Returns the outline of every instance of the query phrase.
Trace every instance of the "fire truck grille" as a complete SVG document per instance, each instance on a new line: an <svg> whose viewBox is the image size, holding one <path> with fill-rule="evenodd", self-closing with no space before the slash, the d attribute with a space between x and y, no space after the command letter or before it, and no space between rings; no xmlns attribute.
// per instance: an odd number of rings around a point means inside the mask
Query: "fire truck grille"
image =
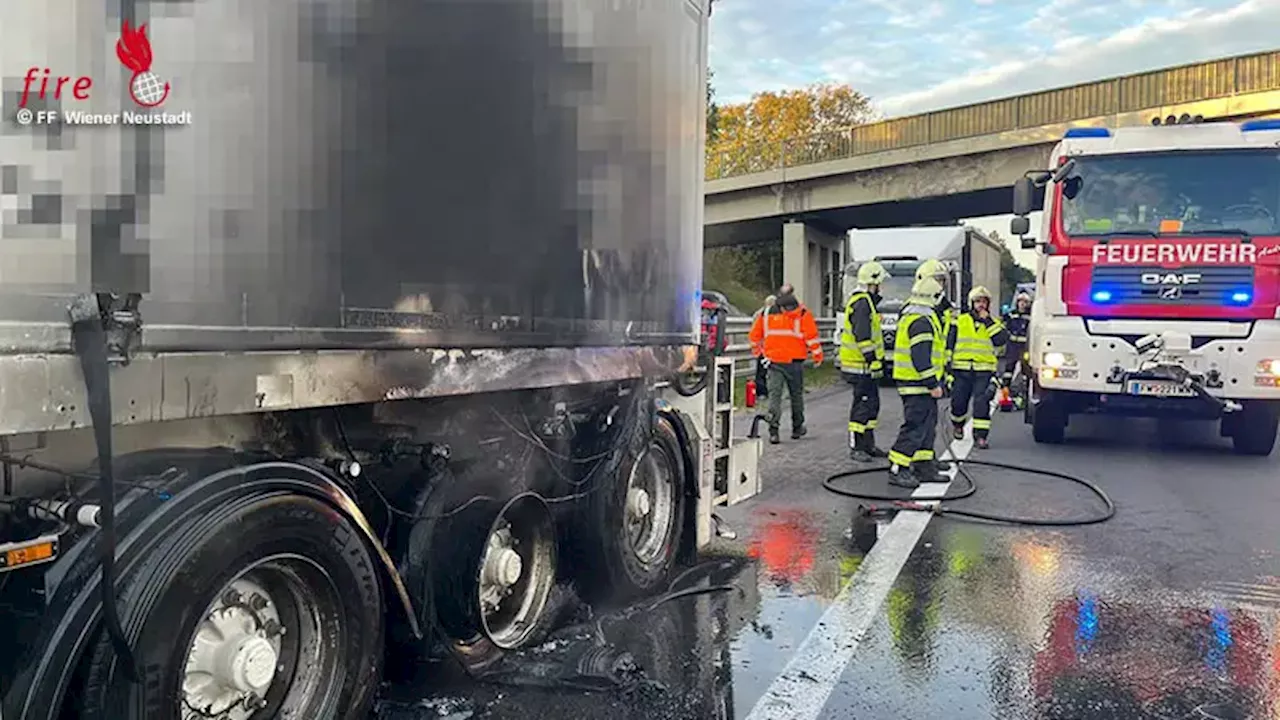
<svg viewBox="0 0 1280 720"><path fill-rule="evenodd" d="M1226 305L1250 304L1253 294L1255 273L1253 266L1211 266L1185 267L1173 269L1154 266L1097 266L1092 269L1091 295L1094 301L1111 305L1121 304Z"/></svg>

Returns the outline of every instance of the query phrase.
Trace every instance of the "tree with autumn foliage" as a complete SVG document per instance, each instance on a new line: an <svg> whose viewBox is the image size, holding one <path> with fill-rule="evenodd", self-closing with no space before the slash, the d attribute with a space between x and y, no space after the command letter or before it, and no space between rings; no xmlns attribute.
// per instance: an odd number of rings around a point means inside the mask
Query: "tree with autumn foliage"
<svg viewBox="0 0 1280 720"><path fill-rule="evenodd" d="M707 157L708 177L712 178L771 169L783 164L790 165L821 161L825 158L839 156L851 141L850 128L873 119L873 109L869 98L846 84L821 83L798 89L758 93L745 103L715 106L709 102L709 110L714 107L715 128L714 143L709 143Z"/></svg>

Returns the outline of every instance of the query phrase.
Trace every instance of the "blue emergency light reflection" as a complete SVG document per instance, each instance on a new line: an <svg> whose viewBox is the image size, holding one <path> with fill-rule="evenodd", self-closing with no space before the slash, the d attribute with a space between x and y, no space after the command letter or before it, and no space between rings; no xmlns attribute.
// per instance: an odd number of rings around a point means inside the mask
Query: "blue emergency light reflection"
<svg viewBox="0 0 1280 720"><path fill-rule="evenodd" d="M1217 673L1221 673L1227 671L1228 652L1233 643L1230 618L1226 611L1221 608L1215 608L1210 612L1213 641L1206 649L1205 663L1210 670Z"/></svg>
<svg viewBox="0 0 1280 720"><path fill-rule="evenodd" d="M1094 290L1091 295L1092 299L1095 303L1110 303L1113 297L1111 292L1107 290Z"/></svg>
<svg viewBox="0 0 1280 720"><path fill-rule="evenodd" d="M1090 592L1081 593L1077 610L1075 639L1077 655L1084 655L1091 649L1092 645L1098 634L1100 624L1096 597Z"/></svg>
<svg viewBox="0 0 1280 720"><path fill-rule="evenodd" d="M1234 291L1229 296L1229 303L1237 305L1248 305L1252 299L1252 293L1247 291Z"/></svg>

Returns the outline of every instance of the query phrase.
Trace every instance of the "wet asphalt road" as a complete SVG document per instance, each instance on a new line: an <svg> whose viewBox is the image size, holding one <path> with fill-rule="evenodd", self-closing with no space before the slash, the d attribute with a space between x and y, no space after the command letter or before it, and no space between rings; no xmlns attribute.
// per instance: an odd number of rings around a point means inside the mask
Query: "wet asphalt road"
<svg viewBox="0 0 1280 720"><path fill-rule="evenodd" d="M865 556L843 537L857 502L824 492L820 479L851 467L844 448L848 395L842 387L809 396L809 437L766 449L763 492L754 499L720 512L738 538L715 542L713 560L683 579L679 587L725 585L728 591L679 598L601 628L608 645L630 651L647 681L609 692L467 683L446 667L425 668L387 692L378 717L388 720L435 718L793 718L811 720L846 718L1022 718L1103 719L1280 718L1280 498L1280 458L1236 458L1213 426L1095 418L1073 419L1066 446L1035 446L1019 414L997 415L991 448L972 457L1051 469L1092 479L1113 496L1118 516L1103 525L1048 529L971 523L945 518L900 517L881 527L881 541ZM973 467L979 493L953 505L1040 518L1084 514L1098 507L1087 493L1062 481ZM597 644L593 622L569 628L525 662L540 679ZM885 392L881 446L889 445L900 416L896 395ZM888 488L878 474L859 483L876 493Z"/></svg>

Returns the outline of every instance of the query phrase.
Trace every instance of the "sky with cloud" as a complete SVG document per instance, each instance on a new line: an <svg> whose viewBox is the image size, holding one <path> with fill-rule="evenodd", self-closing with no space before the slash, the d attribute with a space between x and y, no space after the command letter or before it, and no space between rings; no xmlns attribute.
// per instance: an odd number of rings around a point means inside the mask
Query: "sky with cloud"
<svg viewBox="0 0 1280 720"><path fill-rule="evenodd" d="M716 0L711 22L710 57L720 102L744 101L754 92L798 87L817 82L846 82L871 97L879 112L888 117L934 110L1113 76L1280 47L1280 0L846 0Z"/></svg>

